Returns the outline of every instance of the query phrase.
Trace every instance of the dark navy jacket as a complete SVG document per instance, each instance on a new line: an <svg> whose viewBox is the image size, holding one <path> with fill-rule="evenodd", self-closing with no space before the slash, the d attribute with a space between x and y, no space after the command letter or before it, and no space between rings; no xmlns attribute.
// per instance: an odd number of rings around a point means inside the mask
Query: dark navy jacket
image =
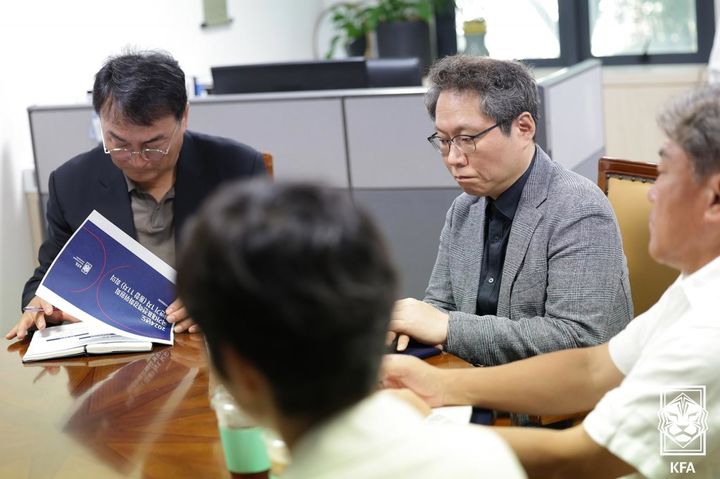
<svg viewBox="0 0 720 479"><path fill-rule="evenodd" d="M102 145L69 160L54 171L49 177L49 197L47 207L48 234L38 253L39 266L25 285L22 296L22 305L26 305L34 296L37 288L45 273L68 239L94 209L132 237L137 238L133 220L129 192L123 174L103 151ZM174 219L176 243L181 236L180 232L185 222L205 199L223 182L266 173L261 153L246 145L227 139L186 131L177 165L174 206Z"/></svg>

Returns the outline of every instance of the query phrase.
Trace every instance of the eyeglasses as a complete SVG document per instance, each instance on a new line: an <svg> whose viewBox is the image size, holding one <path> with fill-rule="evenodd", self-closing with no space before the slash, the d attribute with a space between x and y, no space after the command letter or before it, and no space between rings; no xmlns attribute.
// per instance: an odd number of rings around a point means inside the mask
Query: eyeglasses
<svg viewBox="0 0 720 479"><path fill-rule="evenodd" d="M135 154L140 155L145 160L151 162L159 161L167 155L170 149L171 142L179 128L181 122L178 122L168 141L168 145L166 149L144 148L139 151L134 151L128 148L116 148L108 149L105 143L105 137L101 127L101 133L104 151L107 154L111 155L112 158L118 161L130 161Z"/></svg>
<svg viewBox="0 0 720 479"><path fill-rule="evenodd" d="M499 122L475 135L457 135L449 139L439 137L436 132L427 138L428 142L444 156L449 155L451 145L455 145L463 154L470 154L475 152L476 148L476 141L478 140L495 128L502 124Z"/></svg>

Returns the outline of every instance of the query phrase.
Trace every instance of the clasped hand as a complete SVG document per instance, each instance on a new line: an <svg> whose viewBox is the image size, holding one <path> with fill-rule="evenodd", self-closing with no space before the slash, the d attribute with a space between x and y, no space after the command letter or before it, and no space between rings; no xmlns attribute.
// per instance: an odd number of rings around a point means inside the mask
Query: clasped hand
<svg viewBox="0 0 720 479"><path fill-rule="evenodd" d="M407 298L396 301L389 326L388 343L394 340L396 335L400 335L397 342L397 351L405 350L411 337L420 342L431 345L439 345L445 343L447 339L447 334L449 315L427 303L411 298Z"/></svg>

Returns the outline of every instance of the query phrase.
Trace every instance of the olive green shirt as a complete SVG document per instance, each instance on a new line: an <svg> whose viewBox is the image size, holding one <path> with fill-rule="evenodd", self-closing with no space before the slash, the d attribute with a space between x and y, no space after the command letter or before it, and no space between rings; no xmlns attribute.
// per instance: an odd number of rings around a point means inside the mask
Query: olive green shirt
<svg viewBox="0 0 720 479"><path fill-rule="evenodd" d="M175 192L173 186L158 203L152 195L143 190L129 178L125 176L130 196L134 224L138 242L173 268L175 264L175 249L174 202Z"/></svg>

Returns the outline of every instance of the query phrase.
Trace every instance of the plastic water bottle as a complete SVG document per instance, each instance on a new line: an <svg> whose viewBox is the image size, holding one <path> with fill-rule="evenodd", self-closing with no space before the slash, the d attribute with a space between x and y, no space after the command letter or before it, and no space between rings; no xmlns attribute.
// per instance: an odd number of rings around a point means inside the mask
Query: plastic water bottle
<svg viewBox="0 0 720 479"><path fill-rule="evenodd" d="M485 45L485 37L487 29L485 18L478 18L463 23L463 29L466 41L466 45L464 53L470 55L485 56L489 56L489 53Z"/></svg>
<svg viewBox="0 0 720 479"><path fill-rule="evenodd" d="M219 384L214 387L211 399L211 404L216 413L227 467L233 479L269 479L270 475L271 464L262 429L255 424L239 407L232 396L223 385Z"/></svg>

